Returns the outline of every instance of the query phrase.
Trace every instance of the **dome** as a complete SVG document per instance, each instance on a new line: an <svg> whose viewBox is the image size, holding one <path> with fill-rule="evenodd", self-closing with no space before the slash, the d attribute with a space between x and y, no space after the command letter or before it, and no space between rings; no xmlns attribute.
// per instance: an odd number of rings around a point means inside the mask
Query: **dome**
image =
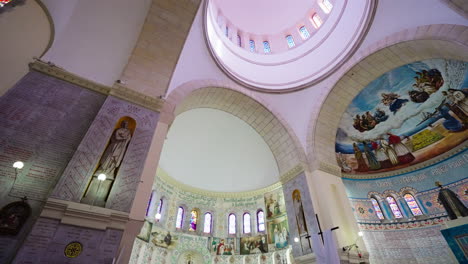
<svg viewBox="0 0 468 264"><path fill-rule="evenodd" d="M321 80L348 58L362 38L367 28L372 16L375 4L373 0L361 1L352 5L345 1L320 0L312 1L296 1L292 3L281 1L257 1L253 3L245 1L222 1L213 0L207 1L205 13L205 27L207 42L214 57L222 69L232 78L250 88L263 91L276 92L298 90Z"/></svg>

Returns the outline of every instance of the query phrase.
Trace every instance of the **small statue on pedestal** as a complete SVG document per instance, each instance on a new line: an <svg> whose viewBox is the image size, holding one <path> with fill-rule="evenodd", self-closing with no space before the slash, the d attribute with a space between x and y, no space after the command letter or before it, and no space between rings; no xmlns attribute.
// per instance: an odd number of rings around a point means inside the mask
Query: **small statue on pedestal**
<svg viewBox="0 0 468 264"><path fill-rule="evenodd" d="M438 181L434 184L441 189L439 190L438 199L440 203L441 203L447 212L448 215L451 220L454 220L460 217L463 217L468 216L468 209L452 190L451 190L447 188L443 188L442 184Z"/></svg>

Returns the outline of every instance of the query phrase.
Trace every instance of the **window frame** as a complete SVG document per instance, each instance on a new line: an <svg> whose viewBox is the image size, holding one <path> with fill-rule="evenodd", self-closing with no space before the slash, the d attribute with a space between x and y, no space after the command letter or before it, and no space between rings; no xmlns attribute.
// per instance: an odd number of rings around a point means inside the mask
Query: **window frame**
<svg viewBox="0 0 468 264"><path fill-rule="evenodd" d="M203 220L204 218L203 233L206 234L211 234L212 232L213 215L211 212L205 212L204 216ZM209 227L209 232L206 232L206 218L208 214L210 216Z"/></svg>
<svg viewBox="0 0 468 264"><path fill-rule="evenodd" d="M252 219L251 218L251 214L249 212L245 212L243 215L243 234L251 234L252 232L251 223ZM249 219L248 218L248 223L246 223L246 219L245 218L247 215ZM246 226L248 227L249 231L250 232L246 232Z"/></svg>
<svg viewBox="0 0 468 264"><path fill-rule="evenodd" d="M400 219L404 218L404 216L399 205L397 200L394 196L390 195L387 195L385 199L387 202L389 206L393 216L396 219ZM396 206L396 208L392 208L392 204L390 203L389 198L391 198L394 202ZM400 215L400 216L395 215L395 211L398 211Z"/></svg>
<svg viewBox="0 0 468 264"><path fill-rule="evenodd" d="M419 205L418 201L412 193L405 193L403 196L404 201L405 199L406 204L410 210L412 215L415 217L422 216L424 215L424 213ZM420 214L414 214L413 209L410 205L408 200L405 197L409 195L412 198L416 205L416 208L419 210Z"/></svg>
<svg viewBox="0 0 468 264"><path fill-rule="evenodd" d="M185 209L181 206L179 206L177 210L176 221L176 228L177 230L181 230L183 227L184 219ZM182 210L181 218L179 222L178 219L177 219L179 215L179 210ZM180 225L179 227L177 226Z"/></svg>
<svg viewBox="0 0 468 264"><path fill-rule="evenodd" d="M262 209L258 209L260 210L257 210L257 215L256 213L257 219L257 232L265 232L266 228L265 230L265 214L263 210ZM259 216L260 212L263 216L263 221L264 222L260 223L259 218ZM260 230L260 226L263 225L263 230Z"/></svg>
<svg viewBox="0 0 468 264"><path fill-rule="evenodd" d="M228 235L236 235L237 233L237 218L235 214L236 213L230 213L228 216ZM231 216L235 217L233 218L234 224L234 230L235 231L231 232Z"/></svg>
<svg viewBox="0 0 468 264"><path fill-rule="evenodd" d="M375 213L379 219L380 220L385 220L385 215L383 213L382 208L377 198L375 197L371 197L370 199ZM379 210L377 212L376 208L376 206ZM379 216L379 212L382 216L382 217ZM375 205L373 202L371 201L375 201Z"/></svg>

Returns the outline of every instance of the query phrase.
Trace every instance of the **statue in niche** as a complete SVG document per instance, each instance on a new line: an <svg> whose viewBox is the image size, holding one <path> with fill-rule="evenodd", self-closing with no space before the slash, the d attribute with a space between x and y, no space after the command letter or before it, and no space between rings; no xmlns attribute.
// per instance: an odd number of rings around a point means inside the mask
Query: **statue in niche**
<svg viewBox="0 0 468 264"><path fill-rule="evenodd" d="M131 123L134 130L135 122L133 119L127 117L120 121L120 127L116 128L111 137L110 141L101 158L97 169L94 173L90 183L81 201L83 203L104 207L114 182L116 176L126 152L129 143L132 137L132 131L129 127L129 123ZM99 180L98 175L103 174L107 177L103 181Z"/></svg>
<svg viewBox="0 0 468 264"><path fill-rule="evenodd" d="M0 235L14 235L18 234L24 224L31 213L31 208L26 202L26 198L23 198L22 201L19 201L8 204L0 210Z"/></svg>
<svg viewBox="0 0 468 264"><path fill-rule="evenodd" d="M301 199L301 195L299 190L294 190L292 195L293 197L293 203L295 211L295 215L297 223L299 234L299 235L306 234L308 233L303 207Z"/></svg>
<svg viewBox="0 0 468 264"><path fill-rule="evenodd" d="M434 184L441 189L439 190L438 199L440 203L441 203L447 212L448 215L451 220L454 220L460 217L463 217L468 216L468 209L452 190L451 190L447 188L443 188L442 184L438 181Z"/></svg>

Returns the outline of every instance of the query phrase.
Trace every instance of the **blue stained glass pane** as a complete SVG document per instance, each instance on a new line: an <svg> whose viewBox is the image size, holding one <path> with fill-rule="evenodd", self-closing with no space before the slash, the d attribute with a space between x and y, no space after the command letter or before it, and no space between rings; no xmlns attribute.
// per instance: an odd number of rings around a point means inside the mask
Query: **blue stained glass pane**
<svg viewBox="0 0 468 264"><path fill-rule="evenodd" d="M190 226L189 231L196 231L197 225L197 220L198 216L197 211L193 210L192 212L191 210Z"/></svg>
<svg viewBox="0 0 468 264"><path fill-rule="evenodd" d="M253 40L249 40L249 47L251 52L255 52L255 41Z"/></svg>
<svg viewBox="0 0 468 264"><path fill-rule="evenodd" d="M227 25L225 28L225 36L228 37L229 33L229 29Z"/></svg>
<svg viewBox="0 0 468 264"><path fill-rule="evenodd" d="M411 211L414 216L423 215L423 214L418 205L416 201L412 195L411 194L407 194L403 196Z"/></svg>
<svg viewBox="0 0 468 264"><path fill-rule="evenodd" d="M384 219L384 217L379 205L377 201L373 198L372 197L371 201L373 205L375 211L379 219Z"/></svg>
<svg viewBox="0 0 468 264"><path fill-rule="evenodd" d="M263 43L264 53L269 53L271 52L270 45L268 41L264 41Z"/></svg>
<svg viewBox="0 0 468 264"><path fill-rule="evenodd" d="M389 204L395 218L401 218L403 217L399 208L394 198L390 196L389 195L386 199Z"/></svg>
<svg viewBox="0 0 468 264"><path fill-rule="evenodd" d="M301 26L299 30L302 38L304 39L308 39L310 36L310 35L306 27L305 26Z"/></svg>
<svg viewBox="0 0 468 264"><path fill-rule="evenodd" d="M287 44L288 42L288 47L291 48L295 46L295 43L293 37L291 35L287 35L289 36L286 36Z"/></svg>

